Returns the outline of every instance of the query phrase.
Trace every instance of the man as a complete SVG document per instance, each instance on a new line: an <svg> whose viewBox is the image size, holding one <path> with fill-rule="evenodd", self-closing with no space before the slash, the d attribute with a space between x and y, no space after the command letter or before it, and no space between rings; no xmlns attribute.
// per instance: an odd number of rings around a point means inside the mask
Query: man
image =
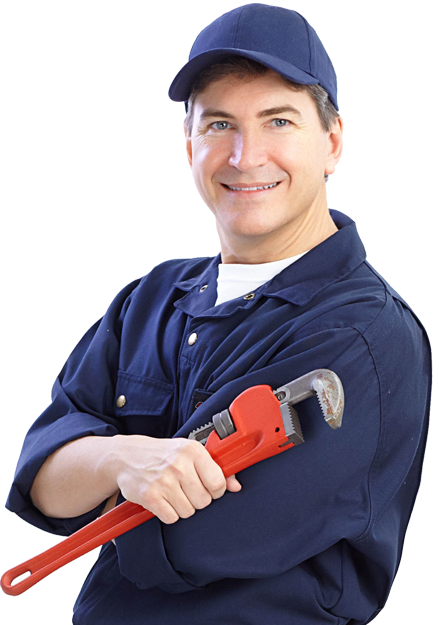
<svg viewBox="0 0 439 625"><path fill-rule="evenodd" d="M295 11L253 3L224 14L199 34L187 62L170 87L170 98L187 103L185 126L187 154L198 190L215 217L222 250L216 257L166 261L119 293L104 316L85 335L70 356L54 385L52 402L27 434L7 506L40 528L66 536L125 499L149 508L157 517L104 546L75 603L74 624L200 623L303 624L367 623L377 615L385 603L400 560L403 540L419 484L427 431L431 378L430 348L424 329L407 304L365 260L365 252L352 219L327 207L325 185L341 156L343 123L338 114L336 79L332 64L313 28ZM332 433L322 421L314 399L298 406L306 443L226 479L201 443L187 440L188 434L225 408L245 389L261 383L275 388L316 368L331 368L341 377L347 399L342 429Z"/></svg>

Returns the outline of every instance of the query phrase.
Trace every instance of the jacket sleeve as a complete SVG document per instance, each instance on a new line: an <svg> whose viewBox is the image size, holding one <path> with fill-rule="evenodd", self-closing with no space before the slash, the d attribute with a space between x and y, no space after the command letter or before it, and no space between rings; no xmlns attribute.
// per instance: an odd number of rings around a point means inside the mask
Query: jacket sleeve
<svg viewBox="0 0 439 625"><path fill-rule="evenodd" d="M306 443L252 466L237 475L243 489L237 493L228 493L188 518L167 526L155 518L116 539L119 564L122 574L143 589L157 586L170 593L186 592L225 578L252 578L275 577L297 566L316 566L309 572L317 578L333 579L334 584L351 589L346 595L340 590L339 605L334 607L334 614L354 618L356 611L360 617L382 607L397 569L406 528L419 484L427 423L431 373L428 341L413 321L413 337L403 335L383 317L367 337L353 328L323 329L297 339L273 358L266 367L226 384L200 406L175 436L187 436L191 430L211 420L212 415L227 407L240 392L255 384L269 384L273 389L316 368L329 368L339 375L345 390L345 408L342 428L334 432L325 423L317 400L311 397L297 406ZM412 360L412 379L404 379L397 361L404 357ZM333 553L339 560L336 572L331 571ZM380 346L380 358L375 358L374 345ZM392 352L392 362L386 361L386 350Z"/></svg>
<svg viewBox="0 0 439 625"><path fill-rule="evenodd" d="M34 423L26 435L7 502L6 507L28 522L46 531L62 535L69 535L98 517L105 505L105 501L93 510L75 518L61 519L44 516L33 504L29 493L37 473L47 457L65 444L79 438L92 435L101 436L111 436L122 432L120 421L114 418L114 393L119 355L120 335L124 316L139 280L136 280L122 290L113 301L103 318L92 326L74 349L56 380L52 390L52 403Z"/></svg>

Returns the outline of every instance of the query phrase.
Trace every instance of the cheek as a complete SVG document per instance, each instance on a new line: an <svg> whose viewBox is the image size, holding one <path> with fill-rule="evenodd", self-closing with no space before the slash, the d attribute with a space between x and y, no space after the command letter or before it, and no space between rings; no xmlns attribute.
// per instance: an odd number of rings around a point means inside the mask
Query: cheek
<svg viewBox="0 0 439 625"><path fill-rule="evenodd" d="M320 169L325 166L325 155L323 143L318 137L312 140L300 140L292 142L287 146L283 154L283 160L284 168L290 171L294 174L303 176L310 179L316 177L320 177ZM282 160L282 153L280 157Z"/></svg>
<svg viewBox="0 0 439 625"><path fill-rule="evenodd" d="M308 169L309 163L313 161L313 148L309 140L307 141L301 137L295 136L293 137L284 137L282 141L274 141L268 146L270 157L277 165L286 171L297 172Z"/></svg>
<svg viewBox="0 0 439 625"><path fill-rule="evenodd" d="M209 184L214 175L224 164L225 153L223 147L218 144L204 144L197 145L193 155L193 169L195 178L200 181L204 181L204 184Z"/></svg>

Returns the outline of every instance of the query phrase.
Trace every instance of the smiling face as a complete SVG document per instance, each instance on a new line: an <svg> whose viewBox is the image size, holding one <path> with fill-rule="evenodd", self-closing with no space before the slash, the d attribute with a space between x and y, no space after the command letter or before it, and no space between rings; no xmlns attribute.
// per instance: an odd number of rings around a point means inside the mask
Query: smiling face
<svg viewBox="0 0 439 625"><path fill-rule="evenodd" d="M186 135L187 154L197 188L202 198L215 216L222 249L223 262L267 262L301 253L322 241L322 233L329 226L336 231L327 209L324 174L332 174L341 155L341 118L332 132L325 132L321 125L316 107L308 93L292 91L278 74L270 70L267 74L243 81L235 77L226 77L212 83L195 99L193 126L191 136ZM268 185L267 189L254 188Z"/></svg>

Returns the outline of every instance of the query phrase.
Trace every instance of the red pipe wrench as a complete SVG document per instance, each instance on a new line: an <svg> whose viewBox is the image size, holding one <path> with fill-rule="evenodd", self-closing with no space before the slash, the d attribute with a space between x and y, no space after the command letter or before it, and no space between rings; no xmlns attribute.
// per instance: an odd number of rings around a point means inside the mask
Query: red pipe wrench
<svg viewBox="0 0 439 625"><path fill-rule="evenodd" d="M260 461L275 455L304 442L298 414L292 406L314 395L318 398L325 421L334 429L341 427L344 405L344 394L341 382L335 373L327 369L317 369L273 391L269 385L256 385L245 390L232 402L229 408L215 415L211 422L191 432L188 438L197 440L205 446L226 477L230 476ZM7 571L1 578L1 588L7 594L17 596L54 571L78 557L134 528L156 515L139 505L126 501L41 554ZM26 578L13 585L14 579L30 572Z"/></svg>

